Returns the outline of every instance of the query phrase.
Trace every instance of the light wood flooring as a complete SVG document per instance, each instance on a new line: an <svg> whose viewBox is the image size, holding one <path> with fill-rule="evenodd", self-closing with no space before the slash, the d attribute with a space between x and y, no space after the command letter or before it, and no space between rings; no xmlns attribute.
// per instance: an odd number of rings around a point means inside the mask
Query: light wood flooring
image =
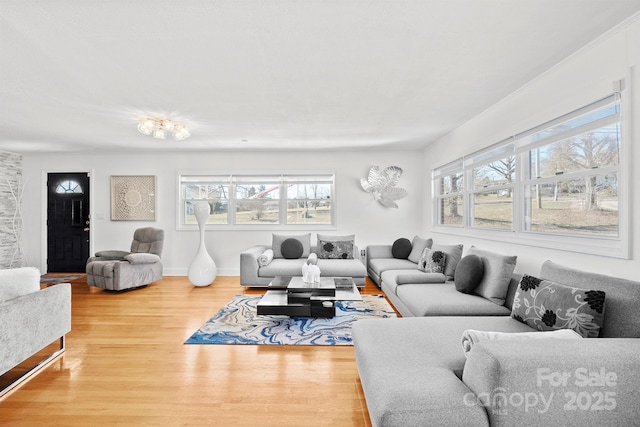
<svg viewBox="0 0 640 427"><path fill-rule="evenodd" d="M355 361L353 347L236 345L183 345L184 341L235 294L264 292L240 287L238 277L218 277L212 286L199 288L191 285L186 277L166 277L161 281L137 290L115 293L87 286L84 279L72 282L72 330L67 336L67 351L43 371L0 400L0 426L96 426L100 425L163 426L191 425L200 426L369 426L370 421ZM382 293L368 280L363 293Z"/></svg>

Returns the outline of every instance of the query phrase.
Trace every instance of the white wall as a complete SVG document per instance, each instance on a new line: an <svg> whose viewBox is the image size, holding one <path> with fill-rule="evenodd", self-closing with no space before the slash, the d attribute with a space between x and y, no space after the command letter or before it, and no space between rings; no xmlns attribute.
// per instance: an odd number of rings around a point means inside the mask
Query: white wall
<svg viewBox="0 0 640 427"><path fill-rule="evenodd" d="M362 151L358 152L306 152L246 153L228 152L140 154L28 154L23 156L23 175L26 180L26 189L23 201L24 221L23 247L26 264L39 267L46 272L46 187L45 180L47 172L91 172L92 188L91 201L92 219L92 251L104 249L128 249L133 232L138 227L151 225L165 229L164 266L166 275L186 275L188 266L197 249L198 231L176 231L177 173L192 170L214 173L324 171L334 172L336 176L337 229L326 234L356 234L356 245L363 248L368 244L391 243L398 237L410 238L419 233L423 192L421 152ZM110 175L157 175L158 220L153 222L110 221ZM206 232L207 248L217 264L219 275L239 275L239 252L255 244L270 244L272 230L238 231L224 231L210 230ZM376 165L383 167L394 165L405 170L397 186L407 189L409 196L399 201L400 209L383 208L361 189L359 179L367 175L370 167ZM317 231L310 227L299 232L312 232L312 243ZM289 230L278 233L299 233Z"/></svg>
<svg viewBox="0 0 640 427"><path fill-rule="evenodd" d="M398 237L429 236L444 243L462 243L519 256L516 271L536 274L544 260L550 259L566 265L637 280L640 269L640 227L633 224L633 214L640 214L640 186L631 186L631 260L586 255L576 252L552 250L490 240L444 234L433 229L429 171L436 167L610 94L613 81L625 78L625 96L630 97L633 110L624 112L628 125L625 140L627 161L632 165L640 165L640 119L640 21L634 21L624 25L578 52L513 94L429 147L423 153L385 151L292 153L184 153L108 155L90 154L28 154L23 157L23 175L27 183L23 201L24 215L23 247L25 264L37 266L44 270L46 266L45 229L46 172L92 172L92 210L94 217L92 228L92 249L127 249L134 229L142 225L153 225L164 228L167 232L164 258L166 275L184 275L197 246L197 231L176 231L176 170L207 170L213 173L259 171L287 172L299 170L335 171L337 184L337 234L356 233L356 243L361 247L376 243L390 243ZM158 176L158 221L153 223L109 221L110 200L109 175L138 175ZM253 244L270 242L272 231L211 231L206 232L207 247L218 265L220 275L238 275L239 252ZM399 210L382 208L360 189L359 180L373 166L397 165L405 170L399 185L409 191L409 197L400 201ZM636 183L640 174L631 167L628 182ZM96 214L101 214L104 219L95 221Z"/></svg>
<svg viewBox="0 0 640 427"><path fill-rule="evenodd" d="M637 15L634 21L626 23L570 57L527 85L438 141L424 152L425 182L429 181L431 170L455 159L537 125L601 98L612 92L612 82L625 78L624 97L631 101L623 104L632 108L623 112L626 125L624 139L626 160L630 166L629 177L631 201L630 207L631 229L630 260L581 254L577 252L561 251L439 233L433 226L433 212L431 196L425 198L423 208L423 223L436 240L452 243L463 243L466 249L471 245L508 254L515 254L519 257L516 272L536 274L544 260L550 259L568 266L637 280L640 272L640 228L634 218L640 211L640 188L637 184L640 176L636 166L640 164L640 149L637 144L640 133L640 22Z"/></svg>

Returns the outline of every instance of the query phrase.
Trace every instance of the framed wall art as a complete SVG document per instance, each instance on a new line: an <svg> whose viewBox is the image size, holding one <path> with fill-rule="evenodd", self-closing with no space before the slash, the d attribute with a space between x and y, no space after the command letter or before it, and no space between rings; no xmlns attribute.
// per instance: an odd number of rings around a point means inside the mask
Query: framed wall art
<svg viewBox="0 0 640 427"><path fill-rule="evenodd" d="M130 176L111 176L111 221L156 221L156 176L151 175L145 176L128 175Z"/></svg>

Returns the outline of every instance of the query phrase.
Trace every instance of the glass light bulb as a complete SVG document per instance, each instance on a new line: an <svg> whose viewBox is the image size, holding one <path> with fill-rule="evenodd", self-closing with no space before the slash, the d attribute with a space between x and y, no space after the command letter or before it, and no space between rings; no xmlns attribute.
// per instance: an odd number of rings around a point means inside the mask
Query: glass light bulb
<svg viewBox="0 0 640 427"><path fill-rule="evenodd" d="M153 133L154 138L161 139L165 139L166 137L166 133L164 129L159 127L160 128L155 129Z"/></svg>
<svg viewBox="0 0 640 427"><path fill-rule="evenodd" d="M148 118L141 121L138 126L138 130L142 133L146 135L148 135L152 132L155 125L154 121Z"/></svg>
<svg viewBox="0 0 640 427"><path fill-rule="evenodd" d="M189 131L187 129L184 125L182 125L178 127L177 126L174 134L174 138L177 140L183 140L189 137L190 135Z"/></svg>
<svg viewBox="0 0 640 427"><path fill-rule="evenodd" d="M172 131L173 130L175 125L174 124L171 120L170 120L165 119L161 121L161 126L168 131Z"/></svg>

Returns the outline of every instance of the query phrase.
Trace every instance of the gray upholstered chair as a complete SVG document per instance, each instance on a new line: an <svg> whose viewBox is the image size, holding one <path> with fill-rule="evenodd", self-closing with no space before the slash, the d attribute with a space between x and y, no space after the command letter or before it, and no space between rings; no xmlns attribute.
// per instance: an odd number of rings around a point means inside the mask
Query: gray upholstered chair
<svg viewBox="0 0 640 427"><path fill-rule="evenodd" d="M95 257L88 258L86 266L87 280L88 285L116 291L144 286L161 279L163 270L161 260L164 238L164 230L152 227L148 227L135 230L130 252L116 250L98 251Z"/></svg>

